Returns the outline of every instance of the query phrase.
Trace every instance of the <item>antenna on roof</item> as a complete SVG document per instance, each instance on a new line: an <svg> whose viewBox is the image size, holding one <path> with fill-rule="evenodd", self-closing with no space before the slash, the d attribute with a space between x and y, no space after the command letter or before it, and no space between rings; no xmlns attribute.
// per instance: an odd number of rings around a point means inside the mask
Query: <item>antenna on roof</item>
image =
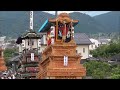
<svg viewBox="0 0 120 90"><path fill-rule="evenodd" d="M33 11L30 11L30 29L32 32L33 28Z"/></svg>

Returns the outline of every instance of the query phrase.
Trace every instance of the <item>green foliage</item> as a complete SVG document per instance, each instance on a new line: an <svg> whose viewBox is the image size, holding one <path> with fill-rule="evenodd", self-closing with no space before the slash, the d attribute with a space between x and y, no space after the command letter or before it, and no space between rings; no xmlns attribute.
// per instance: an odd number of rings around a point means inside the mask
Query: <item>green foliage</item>
<svg viewBox="0 0 120 90"><path fill-rule="evenodd" d="M12 57L13 53L14 53L18 50L14 48L11 49L5 49L4 53L4 57L8 57L6 58L11 57Z"/></svg>
<svg viewBox="0 0 120 90"><path fill-rule="evenodd" d="M13 56L14 53L18 51L18 49L16 48L12 48L10 49L5 49L4 51L4 55L5 61L7 66L9 66L9 61L10 63L9 59Z"/></svg>
<svg viewBox="0 0 120 90"><path fill-rule="evenodd" d="M117 74L112 74L111 79L120 79L120 74L115 75Z"/></svg>
<svg viewBox="0 0 120 90"><path fill-rule="evenodd" d="M105 75L105 71L101 71L101 70L102 69L98 68L92 71L94 72L91 74L94 79L102 79L106 76L103 75Z"/></svg>
<svg viewBox="0 0 120 90"><path fill-rule="evenodd" d="M90 62L85 62L84 65L86 67L87 71L87 76L91 76L96 79L102 79L108 76L110 76L110 69L111 71L110 65L104 62L92 61L88 61Z"/></svg>
<svg viewBox="0 0 120 90"><path fill-rule="evenodd" d="M120 79L120 65L110 65L104 62L90 61L91 62L87 62L83 65L87 68L87 75L90 76L91 76L96 79L102 79L108 77L110 77L112 79ZM108 58L112 56L116 55L120 53L120 42L114 43L112 42L108 45L104 45L99 47L95 50L89 52L94 56L92 57L97 57Z"/></svg>
<svg viewBox="0 0 120 90"><path fill-rule="evenodd" d="M120 43L119 42L117 43L111 43L108 45L103 45L97 48L97 49L90 52L93 56L94 57L102 57L107 58L117 54L120 53Z"/></svg>
<svg viewBox="0 0 120 90"><path fill-rule="evenodd" d="M85 62L84 65L86 68L87 72L87 76L92 76L94 80L95 79L103 79L109 77L111 79L120 79L120 65L111 65L107 63L103 62L93 61L87 61L89 62Z"/></svg>
<svg viewBox="0 0 120 90"><path fill-rule="evenodd" d="M120 79L120 65L116 65L118 66L112 68L111 73L111 79Z"/></svg>

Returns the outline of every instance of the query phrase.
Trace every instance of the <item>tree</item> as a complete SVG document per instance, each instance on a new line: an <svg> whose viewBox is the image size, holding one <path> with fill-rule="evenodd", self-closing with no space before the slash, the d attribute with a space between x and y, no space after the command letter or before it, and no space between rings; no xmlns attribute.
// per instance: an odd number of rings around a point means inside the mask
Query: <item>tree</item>
<svg viewBox="0 0 120 90"><path fill-rule="evenodd" d="M93 57L97 57L108 58L115 55L120 53L120 43L119 42L117 43L112 43L112 42L108 45L103 45L97 48L97 49L90 52L93 56Z"/></svg>
<svg viewBox="0 0 120 90"><path fill-rule="evenodd" d="M7 66L11 65L8 63L10 63L9 59L13 56L14 53L18 51L16 48L12 48L10 49L8 48L4 50L4 56L6 64Z"/></svg>
<svg viewBox="0 0 120 90"><path fill-rule="evenodd" d="M111 79L120 79L120 65L116 65L118 66L112 68L111 73Z"/></svg>
<svg viewBox="0 0 120 90"><path fill-rule="evenodd" d="M86 68L87 72L87 76L91 76L95 79L102 79L110 76L111 74L110 75L111 66L108 64L104 62L92 61L87 61L89 62L85 62L84 65Z"/></svg>
<svg viewBox="0 0 120 90"><path fill-rule="evenodd" d="M111 79L120 79L120 74L112 74Z"/></svg>

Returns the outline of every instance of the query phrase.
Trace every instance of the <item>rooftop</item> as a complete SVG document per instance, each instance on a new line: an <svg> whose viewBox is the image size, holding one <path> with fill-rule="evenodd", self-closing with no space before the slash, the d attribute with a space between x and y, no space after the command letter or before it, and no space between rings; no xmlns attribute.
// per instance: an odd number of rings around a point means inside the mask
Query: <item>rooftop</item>
<svg viewBox="0 0 120 90"><path fill-rule="evenodd" d="M85 33L75 33L74 36L74 40L75 40L77 45L81 45L81 44L85 45L86 44L87 45L92 44L92 43L89 38Z"/></svg>
<svg viewBox="0 0 120 90"><path fill-rule="evenodd" d="M22 35L22 38L39 38L43 37L39 34L38 34L34 31L30 31L26 32L26 33Z"/></svg>

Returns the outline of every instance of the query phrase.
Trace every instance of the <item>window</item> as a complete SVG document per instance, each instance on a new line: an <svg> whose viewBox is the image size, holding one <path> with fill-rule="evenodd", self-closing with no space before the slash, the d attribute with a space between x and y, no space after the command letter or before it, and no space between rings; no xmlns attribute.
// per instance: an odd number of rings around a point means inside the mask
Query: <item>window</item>
<svg viewBox="0 0 120 90"><path fill-rule="evenodd" d="M32 39L32 45L34 45L34 41Z"/></svg>
<svg viewBox="0 0 120 90"><path fill-rule="evenodd" d="M83 48L83 53L85 53L85 48Z"/></svg>
<svg viewBox="0 0 120 90"><path fill-rule="evenodd" d="M29 40L28 42L28 47L29 45Z"/></svg>

